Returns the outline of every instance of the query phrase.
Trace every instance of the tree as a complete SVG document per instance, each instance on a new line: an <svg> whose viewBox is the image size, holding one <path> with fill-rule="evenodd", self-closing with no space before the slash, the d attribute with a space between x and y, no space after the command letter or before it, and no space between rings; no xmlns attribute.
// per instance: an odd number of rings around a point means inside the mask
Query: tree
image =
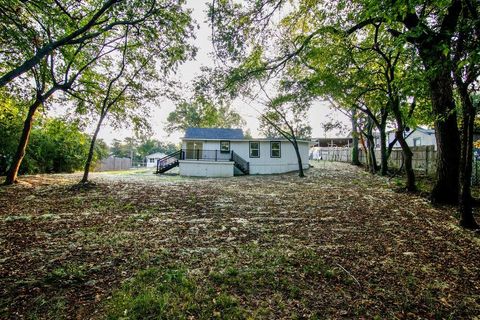
<svg viewBox="0 0 480 320"><path fill-rule="evenodd" d="M136 148L138 154L143 160L148 154L159 153L170 154L178 151L179 147L173 143L164 143L159 141L155 139L145 139L138 144Z"/></svg>
<svg viewBox="0 0 480 320"><path fill-rule="evenodd" d="M60 52L68 47L74 47L102 37L106 33L119 26L134 25L152 18L166 8L176 6L176 1L169 1L161 4L154 0L137 0L128 2L124 0L98 0L75 2L63 0L30 1L10 0L1 0L0 5L0 10L2 14L0 20L0 47L9 49L0 52L0 88L31 70L48 57Z"/></svg>
<svg viewBox="0 0 480 320"><path fill-rule="evenodd" d="M18 87L20 81L29 81L19 76L23 74L34 75L35 87L31 105L27 114L14 163L6 179L7 184L13 183L16 179L20 165L26 150L35 112L57 91L61 90L73 94L72 89L78 77L98 60L115 50L109 46L118 40L114 37L125 27L133 29L135 35L143 35L152 42L158 39L158 46L165 45L161 38L155 38L158 34L156 30L161 30L172 39L180 39L186 35L191 36L190 18L176 1L167 1L160 4L154 0L126 2L121 0L93 1L75 5L68 4L55 0L53 7L61 11L56 15L43 3L33 8L27 8L23 11L22 3L3 7L12 15L21 12L25 14L24 18L32 23L32 27L25 21L25 25L16 23L11 15L6 14L4 34L14 34L18 39L12 45L13 50L3 53L0 67L5 70L11 68L2 77L5 85L8 81L12 87ZM33 52L24 49L31 35L40 43ZM182 55L187 53L165 50L158 56L173 55ZM170 22L171 18L177 18L174 24Z"/></svg>
<svg viewBox="0 0 480 320"><path fill-rule="evenodd" d="M392 112L394 116L396 124L395 140L398 141L401 146L404 158L407 180L406 189L411 192L416 191L415 178L412 162L413 154L404 137L406 117L411 117L414 109L415 103L411 104L412 108L409 111L408 116L403 113L400 106L405 103L406 98L405 94L406 90L401 86L406 86L405 81L406 67L402 68L400 64L405 63L404 51L406 51L405 47L396 45L390 40L387 33L382 31L382 23L374 24L374 35L372 49L375 54L380 58L381 73L384 85L382 85L384 91L387 95L388 101L387 105ZM412 64L410 64L409 68L412 68Z"/></svg>
<svg viewBox="0 0 480 320"><path fill-rule="evenodd" d="M110 150L111 154L116 157L122 158L123 157L129 157L130 155L130 149L128 145L124 143L122 143L122 141L117 139L113 139L112 146L111 144Z"/></svg>
<svg viewBox="0 0 480 320"><path fill-rule="evenodd" d="M31 144L25 155L25 159L19 169L20 173L49 173L72 172L80 168L87 153L88 149L88 137L80 129L78 123L70 122L57 118L46 118L43 114L32 128L31 135ZM22 124L23 114L25 110L22 106L16 105L13 101L4 95L0 107L0 133L3 137L0 141L0 174L6 174L11 166L16 149L16 144ZM98 159L104 156L105 150L99 148L95 151L94 159Z"/></svg>
<svg viewBox="0 0 480 320"><path fill-rule="evenodd" d="M298 144L298 139L310 139L311 131L311 127L305 122L310 106L309 101L302 99L303 95L299 93L294 94L280 91L280 94L273 98L269 97L265 90L262 89L268 99L268 103L265 104L265 109L262 113L260 118L262 131L266 133L268 137L276 137L281 136L288 140L292 145L296 153L298 166L299 177L305 177L302 160Z"/></svg>
<svg viewBox="0 0 480 320"><path fill-rule="evenodd" d="M453 94L452 67L452 41L456 39L461 16L465 10L478 11L478 4L468 0L435 1L425 2L399 2L366 0L353 2L339 1L332 4L325 1L299 1L288 6L285 1L252 1L240 3L228 1L214 1L210 7L210 16L215 32L213 37L217 54L222 61L235 65L232 78L238 81L246 82L250 78L265 74L272 74L284 68L290 61L298 59L299 54L309 48L310 43L331 32L346 36L360 32L359 37L363 37L362 33L364 28L381 22L386 25L386 30L400 42L409 43L415 47L415 54L421 59L432 106L430 115L434 122L438 148L437 171L431 198L434 203L457 203L459 191L459 175L460 144L456 108ZM479 24L469 23L464 25L468 33L473 34ZM287 13L281 18L272 19L277 12ZM254 36L246 41L249 34ZM242 55L248 56L242 60Z"/></svg>
<svg viewBox="0 0 480 320"><path fill-rule="evenodd" d="M25 115L25 107L18 104L16 100L9 94L2 89L0 89L0 136L2 137L0 140L0 175L5 175L9 168L17 146L17 142L19 138L19 132L21 132L22 124L22 120Z"/></svg>
<svg viewBox="0 0 480 320"><path fill-rule="evenodd" d="M221 100L216 103L207 97L201 95L193 98L188 101L183 101L177 104L175 110L168 115L167 122L166 131L170 133L187 129L189 127L205 127L210 128L215 127L222 128L241 127L245 125L245 122L238 113L231 108L230 105Z"/></svg>
<svg viewBox="0 0 480 320"><path fill-rule="evenodd" d="M458 203L459 185L458 177L459 167L460 143L455 102L453 96L452 80L450 75L451 71L451 58L449 54L452 47L452 41L462 9L461 0L453 0L446 4L426 3L422 6L416 7L412 4L407 4L406 8L398 5L391 8L385 16L385 11L374 12L378 18L385 20L392 17L405 27L406 31L394 29L389 31L396 36L404 38L415 46L422 61L428 76L428 84L432 105L432 115L435 120L435 126L437 146L437 164L436 179L431 194L431 200L435 203L447 203L454 204Z"/></svg>
<svg viewBox="0 0 480 320"><path fill-rule="evenodd" d="M46 119L41 126L33 130L31 140L31 146L27 153L26 165L30 167L28 172L42 172L49 173L72 172L81 168L84 159L88 151L88 136L79 130L78 123L68 123L60 119Z"/></svg>
<svg viewBox="0 0 480 320"><path fill-rule="evenodd" d="M176 67L191 57L195 50L188 42L191 36L192 22L188 12L178 7L160 22L151 22L139 23L134 30L127 26L118 34L113 34L112 39L120 39L120 44L117 52L99 61L97 68L90 73L85 73L80 81L81 89L77 88L75 92L67 92L79 101L77 112L85 114L90 113L99 117L91 140L90 151L85 163L84 174L80 183L84 184L88 183L88 177L96 140L104 120L108 118L118 127L130 122L136 131L149 127L147 120L149 113L148 103L153 102L160 93L160 85L156 85L162 76L163 93L167 92L172 86L172 82L168 80L169 76ZM155 68L160 65L159 71Z"/></svg>
<svg viewBox="0 0 480 320"><path fill-rule="evenodd" d="M463 227L471 229L478 229L479 226L474 217L472 208L473 204L471 192L471 183L473 152L473 135L475 123L475 119L478 108L478 102L474 102L475 91L480 73L480 59L478 56L478 48L480 44L480 15L478 5L473 7L473 3L466 1L462 3L463 9L455 39L452 63L452 72L461 107L461 146L460 169L460 191L459 204L461 217L460 223ZM471 32L473 26L474 32Z"/></svg>
<svg viewBox="0 0 480 320"><path fill-rule="evenodd" d="M16 181L19 169L26 152L27 147L31 132L35 114L40 107L58 91L66 91L70 89L81 74L90 67L95 61L111 51L108 47L108 42L103 41L99 44L97 43L81 44L63 51L58 55L52 55L45 58L41 63L36 65L28 72L32 74L34 82L33 88L27 85L22 86L24 93L25 99L29 105L25 118L18 144L12 163L6 177L5 184L11 184ZM22 98L18 94L15 98Z"/></svg>

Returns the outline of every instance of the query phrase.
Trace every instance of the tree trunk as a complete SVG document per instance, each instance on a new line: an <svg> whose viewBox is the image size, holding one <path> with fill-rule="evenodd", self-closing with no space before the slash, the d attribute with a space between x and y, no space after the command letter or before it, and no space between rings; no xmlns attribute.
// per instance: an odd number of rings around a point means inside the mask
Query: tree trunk
<svg viewBox="0 0 480 320"><path fill-rule="evenodd" d="M41 99L37 98L33 104L29 108L27 116L25 120L22 132L17 149L10 168L7 174L5 182L6 185L10 185L16 182L19 170L23 159L25 155L32 127L34 115L39 106L42 104Z"/></svg>
<svg viewBox="0 0 480 320"><path fill-rule="evenodd" d="M462 124L461 147L460 172L460 195L459 199L460 221L461 226L468 229L478 229L479 226L474 217L473 212L473 204L471 192L471 182L473 153L473 136L475 113L475 108L466 88L463 84L459 84L458 87L462 104Z"/></svg>
<svg viewBox="0 0 480 320"><path fill-rule="evenodd" d="M388 174L388 166L387 147L387 143L386 132L385 123L381 123L383 124L379 127L380 140L381 164L381 168L380 173L383 177L384 176Z"/></svg>
<svg viewBox="0 0 480 320"><path fill-rule="evenodd" d="M372 136L370 136L367 141L368 148L369 150L370 168L369 168L371 173L374 174L378 171L378 167L376 159L374 141Z"/></svg>
<svg viewBox="0 0 480 320"><path fill-rule="evenodd" d="M431 193L431 199L433 203L448 204L454 204L458 203L459 187L459 176L460 140L455 109L450 72L443 72L442 74L430 80L429 84L431 95L433 115L435 116L435 126L437 146L437 161L436 180Z"/></svg>
<svg viewBox="0 0 480 320"><path fill-rule="evenodd" d="M443 54L441 45L438 43L443 42L450 48L450 42L442 38L433 38L421 43L416 43L426 71L429 76L428 84L432 106L432 114L435 120L434 122L437 148L437 160L436 177L434 185L431 192L431 202L441 204L457 204L459 196L459 179L460 139L455 108L455 102L453 98L453 85L451 75L451 62L448 57Z"/></svg>
<svg viewBox="0 0 480 320"><path fill-rule="evenodd" d="M365 158L365 163L368 169L369 165L369 153L367 148L366 145L363 132L359 132L359 139L360 145L363 151Z"/></svg>
<svg viewBox="0 0 480 320"><path fill-rule="evenodd" d="M91 140L89 151L85 165L84 169L84 173L82 179L81 178L80 184L85 184L88 182L88 178L92 161L94 152L95 149L94 149L97 138L99 132L104 119L105 115L101 115L98 122L95 130Z"/></svg>
<svg viewBox="0 0 480 320"><path fill-rule="evenodd" d="M398 130L397 128L396 135L397 139L402 148L405 164L405 170L407 179L406 184L406 190L410 192L414 192L417 190L416 185L415 179L415 175L412 164L413 154L411 150L403 136L403 130Z"/></svg>
<svg viewBox="0 0 480 320"><path fill-rule="evenodd" d="M415 174L413 168L412 162L413 154L404 137L404 133L405 129L401 112L398 100L391 102L392 108L393 114L394 114L397 126L397 129L395 133L396 140L398 141L401 147L404 158L405 164L405 170L407 178L406 185L406 191L413 192L417 190L416 185L415 178Z"/></svg>
<svg viewBox="0 0 480 320"><path fill-rule="evenodd" d="M357 119L356 118L357 112L356 108L352 108L351 118L352 132L352 159L351 161L352 165L360 165L359 156L359 143Z"/></svg>
<svg viewBox="0 0 480 320"><path fill-rule="evenodd" d="M301 157L299 150L297 141L295 140L293 140L292 143L296 153L298 163L299 173L299 177L305 177L304 173L302 160Z"/></svg>
<svg viewBox="0 0 480 320"><path fill-rule="evenodd" d="M375 148L375 144L373 134L373 121L369 118L368 117L367 124L367 131L366 133L368 154L369 166L369 171L373 174L377 173L378 168L377 161L376 163Z"/></svg>

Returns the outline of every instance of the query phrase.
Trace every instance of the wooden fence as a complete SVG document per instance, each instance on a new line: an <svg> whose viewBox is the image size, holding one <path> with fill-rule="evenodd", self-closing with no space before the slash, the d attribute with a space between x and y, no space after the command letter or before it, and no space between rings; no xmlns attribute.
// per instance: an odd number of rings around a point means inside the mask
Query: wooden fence
<svg viewBox="0 0 480 320"><path fill-rule="evenodd" d="M434 174L436 167L436 151L433 146L420 146L418 147L411 147L413 154L413 159L412 164L414 169L425 174ZM320 147L314 149L311 158L330 161L349 162L351 161L352 148L343 147ZM402 167L403 163L403 154L401 149L393 149L389 159L389 166L396 168ZM366 164L366 156L364 150L359 148L359 159L361 163ZM380 150L376 150L376 159L379 164L380 162Z"/></svg>
<svg viewBox="0 0 480 320"><path fill-rule="evenodd" d="M132 164L130 158L124 158L114 157L112 156L107 158L100 161L95 167L95 171L115 171L126 170L130 169Z"/></svg>

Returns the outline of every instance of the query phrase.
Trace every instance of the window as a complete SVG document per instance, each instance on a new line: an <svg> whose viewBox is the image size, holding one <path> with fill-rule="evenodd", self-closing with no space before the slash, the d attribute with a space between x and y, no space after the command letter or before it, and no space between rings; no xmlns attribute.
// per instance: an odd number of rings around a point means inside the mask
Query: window
<svg viewBox="0 0 480 320"><path fill-rule="evenodd" d="M271 158L280 158L281 156L281 142L277 141L272 141L270 142L271 152Z"/></svg>
<svg viewBox="0 0 480 320"><path fill-rule="evenodd" d="M155 158L149 158L149 162L151 163L155 163Z"/></svg>
<svg viewBox="0 0 480 320"><path fill-rule="evenodd" d="M249 145L249 157L252 158L259 158L260 156L260 143L258 142L250 142Z"/></svg>
<svg viewBox="0 0 480 320"><path fill-rule="evenodd" d="M220 152L225 153L231 152L230 151L230 141L220 141Z"/></svg>
<svg viewBox="0 0 480 320"><path fill-rule="evenodd" d="M185 159L198 159L202 154L203 146L203 142L199 141L187 141L186 146L186 150Z"/></svg>

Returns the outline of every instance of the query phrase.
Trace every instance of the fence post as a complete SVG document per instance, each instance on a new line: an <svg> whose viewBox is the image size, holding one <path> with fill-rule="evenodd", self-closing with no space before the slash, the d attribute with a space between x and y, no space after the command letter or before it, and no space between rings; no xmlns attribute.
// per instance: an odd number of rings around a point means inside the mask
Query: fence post
<svg viewBox="0 0 480 320"><path fill-rule="evenodd" d="M426 145L425 152L425 175L428 175L429 157L429 148L431 147L427 146Z"/></svg>

